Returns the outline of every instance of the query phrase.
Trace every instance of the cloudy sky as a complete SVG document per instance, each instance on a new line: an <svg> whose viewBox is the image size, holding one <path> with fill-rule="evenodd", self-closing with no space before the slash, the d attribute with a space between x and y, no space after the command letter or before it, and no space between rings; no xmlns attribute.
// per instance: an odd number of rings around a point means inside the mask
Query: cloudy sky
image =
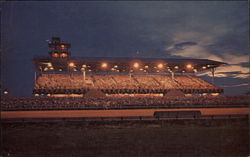
<svg viewBox="0 0 250 157"><path fill-rule="evenodd" d="M63 41L72 43L71 51L73 56L85 56L146 57L163 57L180 58L184 57L212 59L213 60L226 62L228 65L216 69L216 75L215 82L217 86L224 88L226 95L234 95L245 94L249 89L247 86L249 82L248 77L249 71L248 22L248 5L247 1L236 2L216 1L186 2L182 1L178 2L172 1L143 1L139 2L127 1L119 2L115 1L71 2L31 2L1 2L1 16L2 20L1 25L2 34L1 43L1 72L2 88L9 90L11 95L22 96L26 96L31 95L34 82L34 67L32 63L33 56L44 56L48 55L47 40L54 36L60 36ZM201 78L211 82L210 72L198 73Z"/></svg>

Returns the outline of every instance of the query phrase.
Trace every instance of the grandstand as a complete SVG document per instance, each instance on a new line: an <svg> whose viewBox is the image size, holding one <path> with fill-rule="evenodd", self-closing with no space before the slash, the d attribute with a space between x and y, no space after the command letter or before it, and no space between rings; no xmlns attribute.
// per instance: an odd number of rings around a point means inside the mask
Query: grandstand
<svg viewBox="0 0 250 157"><path fill-rule="evenodd" d="M226 63L203 59L182 59L160 58L135 58L91 57L71 57L71 54L68 49L72 46L70 44L61 42L60 38L54 36L49 44L51 49L48 57L44 56L34 57L33 62L36 68L35 77L35 83L33 93L36 96L46 95L47 96L83 96L91 90L97 90L107 95L135 95L156 95L163 96L172 91L177 90L182 92L187 95L192 95L197 94L202 95L223 93L223 89L220 88L197 77L195 74L202 71L210 70L214 77L214 69L219 66L220 66Z"/></svg>

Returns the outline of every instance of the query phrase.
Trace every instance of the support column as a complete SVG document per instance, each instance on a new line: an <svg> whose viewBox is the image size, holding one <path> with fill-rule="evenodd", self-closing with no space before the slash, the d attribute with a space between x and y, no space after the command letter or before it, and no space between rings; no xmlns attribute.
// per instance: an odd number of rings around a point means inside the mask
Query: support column
<svg viewBox="0 0 250 157"><path fill-rule="evenodd" d="M174 72L171 72L172 78L173 81L174 79Z"/></svg>
<svg viewBox="0 0 250 157"><path fill-rule="evenodd" d="M85 84L86 77L86 73L84 69L83 74L83 81Z"/></svg>
<svg viewBox="0 0 250 157"><path fill-rule="evenodd" d="M211 69L212 77L212 83L214 86L214 80L215 72L215 68L213 68Z"/></svg>

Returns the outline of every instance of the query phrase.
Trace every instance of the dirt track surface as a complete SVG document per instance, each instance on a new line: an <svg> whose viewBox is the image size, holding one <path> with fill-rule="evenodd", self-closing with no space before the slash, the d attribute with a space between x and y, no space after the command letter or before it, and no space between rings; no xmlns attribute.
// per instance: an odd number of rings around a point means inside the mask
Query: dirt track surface
<svg viewBox="0 0 250 157"><path fill-rule="evenodd" d="M223 115L244 114L249 114L250 112L250 108L197 108L195 109L138 109L116 110L69 110L41 111L5 111L1 112L1 118L5 119L12 118L53 118L74 117L119 117L138 116L153 116L155 111L184 111L197 110L201 111L202 115Z"/></svg>

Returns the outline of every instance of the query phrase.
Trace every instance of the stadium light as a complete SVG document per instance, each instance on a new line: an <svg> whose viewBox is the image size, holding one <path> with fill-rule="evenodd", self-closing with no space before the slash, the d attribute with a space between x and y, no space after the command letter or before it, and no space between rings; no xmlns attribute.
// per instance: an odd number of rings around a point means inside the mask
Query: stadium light
<svg viewBox="0 0 250 157"><path fill-rule="evenodd" d="M83 72L85 72L85 68L82 67L81 70Z"/></svg>
<svg viewBox="0 0 250 157"><path fill-rule="evenodd" d="M114 65L114 68L118 68L118 66L116 65Z"/></svg>
<svg viewBox="0 0 250 157"><path fill-rule="evenodd" d="M44 71L47 71L49 69L46 67L45 66Z"/></svg>
<svg viewBox="0 0 250 157"><path fill-rule="evenodd" d="M70 67L74 67L76 65L72 62L71 62L67 65Z"/></svg>
<svg viewBox="0 0 250 157"><path fill-rule="evenodd" d="M193 68L191 64L187 64L186 67L186 68L190 69Z"/></svg>
<svg viewBox="0 0 250 157"><path fill-rule="evenodd" d="M218 96L220 94L218 93L211 93L212 96Z"/></svg>
<svg viewBox="0 0 250 157"><path fill-rule="evenodd" d="M175 66L174 69L179 69L179 67L177 66Z"/></svg>
<svg viewBox="0 0 250 157"><path fill-rule="evenodd" d="M206 69L206 66L203 66L202 69Z"/></svg>
<svg viewBox="0 0 250 157"><path fill-rule="evenodd" d="M61 44L63 45L60 46L62 50L65 50L65 48L66 50L65 45Z"/></svg>
<svg viewBox="0 0 250 157"><path fill-rule="evenodd" d="M52 67L52 65L49 61L48 66L48 67Z"/></svg>
<svg viewBox="0 0 250 157"><path fill-rule="evenodd" d="M163 68L163 64L161 63L160 63L156 66L160 69Z"/></svg>
<svg viewBox="0 0 250 157"><path fill-rule="evenodd" d="M133 64L134 68L138 68L139 67L139 63L136 62Z"/></svg>
<svg viewBox="0 0 250 157"><path fill-rule="evenodd" d="M197 69L194 69L194 72L197 72Z"/></svg>
<svg viewBox="0 0 250 157"><path fill-rule="evenodd" d="M62 53L61 56L62 57L67 57L67 54L66 53Z"/></svg>
<svg viewBox="0 0 250 157"><path fill-rule="evenodd" d="M51 56L55 57L59 57L59 54L57 53L53 53L53 55Z"/></svg>
<svg viewBox="0 0 250 157"><path fill-rule="evenodd" d="M147 66L146 64L145 69L149 68L148 64Z"/></svg>
<svg viewBox="0 0 250 157"><path fill-rule="evenodd" d="M107 66L107 62L106 64L105 62L101 64L102 69L103 68L107 68L108 64Z"/></svg>
<svg viewBox="0 0 250 157"><path fill-rule="evenodd" d="M8 94L8 91L6 90L4 90L3 94L6 95Z"/></svg>
<svg viewBox="0 0 250 157"><path fill-rule="evenodd" d="M84 64L84 65L81 66L84 68L86 68L88 66Z"/></svg>

